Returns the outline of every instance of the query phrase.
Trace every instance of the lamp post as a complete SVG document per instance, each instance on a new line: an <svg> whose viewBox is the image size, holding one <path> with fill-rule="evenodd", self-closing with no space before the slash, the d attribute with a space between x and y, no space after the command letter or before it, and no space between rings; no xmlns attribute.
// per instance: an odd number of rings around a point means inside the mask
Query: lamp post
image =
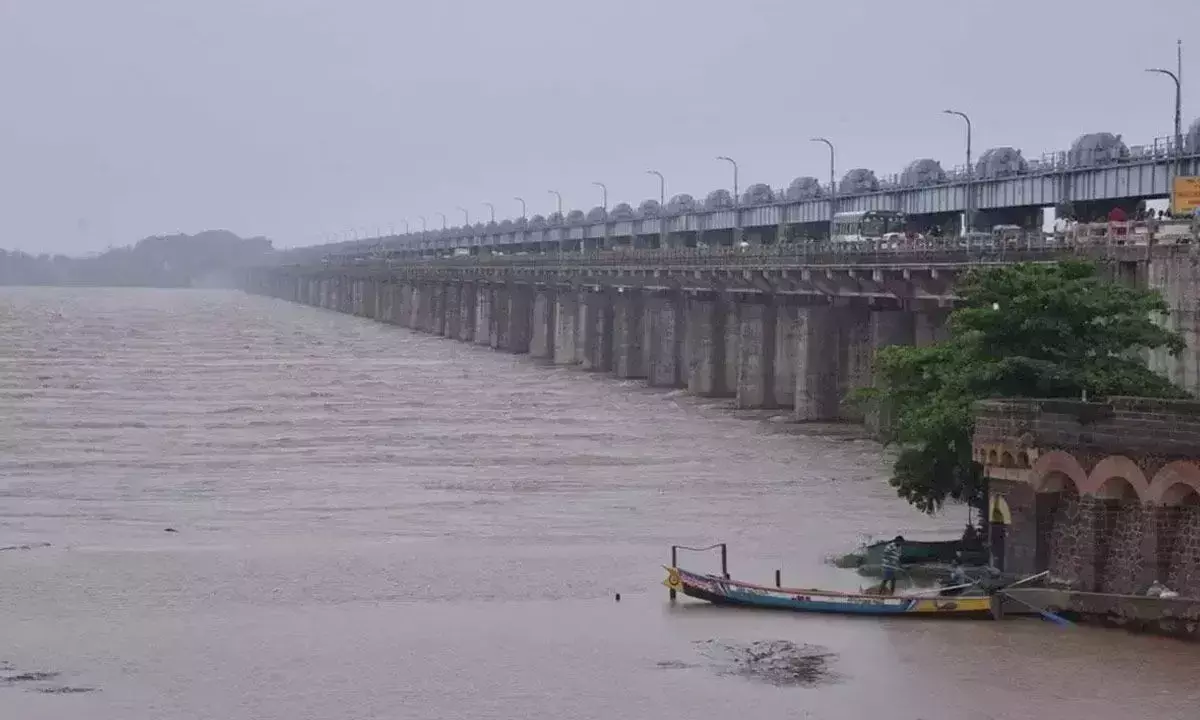
<svg viewBox="0 0 1200 720"><path fill-rule="evenodd" d="M469 214L467 210L461 206L457 206L457 209L463 213L464 217L464 227L469 227L470 225L469 218Z"/></svg>
<svg viewBox="0 0 1200 720"><path fill-rule="evenodd" d="M555 190L549 190L548 193L554 195L557 199L557 211L560 217L560 221L563 219L562 214L563 203L561 194Z"/></svg>
<svg viewBox="0 0 1200 720"><path fill-rule="evenodd" d="M1170 78L1175 85L1174 126L1174 153L1176 157L1175 178L1182 174L1182 161L1183 149L1181 117L1182 88L1181 84L1182 66L1182 44L1180 39L1177 43L1177 71L1172 71L1161 68L1148 68L1146 72L1164 75Z"/></svg>
<svg viewBox="0 0 1200 720"><path fill-rule="evenodd" d="M522 219L525 219L527 216L527 206L526 202L523 198L519 197L514 197L521 205L522 209L521 214Z"/></svg>
<svg viewBox="0 0 1200 720"><path fill-rule="evenodd" d="M607 212L608 198L608 191L606 185L601 182L595 181L591 184L600 188L602 192L602 208Z"/></svg>
<svg viewBox="0 0 1200 720"><path fill-rule="evenodd" d="M490 222L495 224L495 207L493 203L484 201L482 204L488 207L490 211Z"/></svg>
<svg viewBox="0 0 1200 720"><path fill-rule="evenodd" d="M738 175L738 164L732 158L725 156L719 156L715 159L728 162L733 166L733 199L736 207L740 202Z"/></svg>
<svg viewBox="0 0 1200 720"><path fill-rule="evenodd" d="M966 232L973 230L973 178L972 155L972 124L970 118L963 112L950 109L945 109L942 113L960 117L966 122L966 176L964 218L964 224Z"/></svg>
<svg viewBox="0 0 1200 720"><path fill-rule="evenodd" d="M822 137L810 138L810 141L824 144L828 147L830 156L829 173L829 237L832 242L834 227L834 221L836 214L836 198L837 194L836 177L836 159L835 148L832 142L826 138Z"/></svg>
<svg viewBox="0 0 1200 720"><path fill-rule="evenodd" d="M647 174L655 175L659 179L660 191L660 206L665 206L665 178L661 172L654 170L646 170Z"/></svg>
<svg viewBox="0 0 1200 720"><path fill-rule="evenodd" d="M443 225L443 230L448 230L448 223L447 218L445 214L441 212L434 213L441 217Z"/></svg>

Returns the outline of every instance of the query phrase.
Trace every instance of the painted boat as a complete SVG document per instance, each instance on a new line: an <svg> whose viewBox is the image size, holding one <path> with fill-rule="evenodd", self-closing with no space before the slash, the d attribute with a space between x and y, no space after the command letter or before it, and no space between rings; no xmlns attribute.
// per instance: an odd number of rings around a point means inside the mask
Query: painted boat
<svg viewBox="0 0 1200 720"><path fill-rule="evenodd" d="M803 612L879 616L947 617L993 619L993 600L990 596L946 597L924 596L885 596L807 589L769 587L740 582L714 575L693 573L683 569L666 566L668 576L664 583L668 588L690 597L715 604Z"/></svg>

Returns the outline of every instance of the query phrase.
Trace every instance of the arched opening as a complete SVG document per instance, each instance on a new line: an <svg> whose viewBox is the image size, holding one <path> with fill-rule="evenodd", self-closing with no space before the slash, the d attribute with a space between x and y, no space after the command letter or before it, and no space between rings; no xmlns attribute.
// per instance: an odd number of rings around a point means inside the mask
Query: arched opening
<svg viewBox="0 0 1200 720"><path fill-rule="evenodd" d="M1144 557L1143 542L1152 531L1151 516L1143 508L1138 488L1126 477L1112 475L1099 484L1094 493L1094 534L1096 570L1096 585L1103 593L1132 594L1139 592L1152 580L1153 562Z"/></svg>
<svg viewBox="0 0 1200 720"><path fill-rule="evenodd" d="M1017 455L1017 463L1019 467L1026 468L1030 465L1028 452L1023 451L1019 451Z"/></svg>
<svg viewBox="0 0 1200 720"><path fill-rule="evenodd" d="M1155 551L1156 579L1179 593L1194 594L1196 590L1194 578L1200 577L1200 548L1186 540L1200 535L1200 471L1194 463L1175 462L1167 465L1156 474L1150 486L1150 494L1159 504L1156 519L1157 534Z"/></svg>
<svg viewBox="0 0 1200 720"><path fill-rule="evenodd" d="M1080 493L1079 487L1074 479L1066 473L1060 470L1052 470L1043 476L1039 492L1050 494L1063 494L1075 496L1077 497Z"/></svg>
<svg viewBox="0 0 1200 720"><path fill-rule="evenodd" d="M1188 483L1178 482L1162 491L1161 504L1167 507L1195 507L1200 506L1200 491Z"/></svg>
<svg viewBox="0 0 1200 720"><path fill-rule="evenodd" d="M1040 455L1033 464L1029 474L1035 495L1034 500L1036 524L1035 567L1037 571L1050 570L1055 576L1070 579L1077 577L1079 571L1074 567L1080 538L1074 530L1079 513L1081 491L1088 475L1074 456L1064 451L1052 451Z"/></svg>
<svg viewBox="0 0 1200 720"><path fill-rule="evenodd" d="M989 450L987 454L987 464L993 466L997 466L999 462L999 453L995 450Z"/></svg>
<svg viewBox="0 0 1200 720"><path fill-rule="evenodd" d="M1107 479L1098 487L1095 494L1097 498L1109 501L1115 501L1121 505L1140 502L1140 497L1137 489L1127 478L1115 476Z"/></svg>
<svg viewBox="0 0 1200 720"><path fill-rule="evenodd" d="M1007 468L1011 468L1015 466L1015 458L1010 452L1004 451L1001 456L1001 466Z"/></svg>
<svg viewBox="0 0 1200 720"><path fill-rule="evenodd" d="M1036 496L1036 508L1039 540L1036 561L1038 570L1049 569L1055 576L1072 579L1078 576L1079 570L1076 566L1077 551L1081 541L1077 526L1080 513L1080 493L1076 479L1061 470L1052 470L1044 476L1040 492Z"/></svg>
<svg viewBox="0 0 1200 720"><path fill-rule="evenodd" d="M1007 554L1006 542L1009 526L1012 521L1011 513L1007 501L1003 495L992 495L989 500L989 522L988 526L990 555L992 564L1001 571L1005 570Z"/></svg>

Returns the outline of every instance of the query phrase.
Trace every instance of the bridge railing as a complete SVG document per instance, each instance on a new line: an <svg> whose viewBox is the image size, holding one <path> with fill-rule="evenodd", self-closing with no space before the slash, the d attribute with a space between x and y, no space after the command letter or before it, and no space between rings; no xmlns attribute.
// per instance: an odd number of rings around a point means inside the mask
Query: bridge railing
<svg viewBox="0 0 1200 720"><path fill-rule="evenodd" d="M324 262L326 268L385 268L389 267L562 269L584 267L702 268L771 265L878 265L887 264L1016 262L1075 254L1092 256L1107 247L1165 244L1200 243L1199 227L1184 221L1135 221L1131 222L1079 224L1058 233L1023 232L1019 233L976 233L963 237L915 237L853 242L807 241L755 246L733 247L724 246L654 249L619 247L610 249L569 252L558 251L508 254L490 254L432 257L406 257L386 255L329 257Z"/></svg>

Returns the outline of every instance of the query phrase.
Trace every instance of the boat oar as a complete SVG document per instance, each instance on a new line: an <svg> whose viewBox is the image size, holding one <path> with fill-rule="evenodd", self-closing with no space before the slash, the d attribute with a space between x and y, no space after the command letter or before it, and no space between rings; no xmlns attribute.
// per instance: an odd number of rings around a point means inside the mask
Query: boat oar
<svg viewBox="0 0 1200 720"><path fill-rule="evenodd" d="M1065 628L1074 627L1074 623L1043 608L1040 608L1017 598L1001 590L998 594L1030 609L1035 611L1045 619L1055 623Z"/></svg>
<svg viewBox="0 0 1200 720"><path fill-rule="evenodd" d="M1024 578L1013 583L1007 586L1003 589L1010 589L1017 586L1045 576L1049 574L1048 570Z"/></svg>

